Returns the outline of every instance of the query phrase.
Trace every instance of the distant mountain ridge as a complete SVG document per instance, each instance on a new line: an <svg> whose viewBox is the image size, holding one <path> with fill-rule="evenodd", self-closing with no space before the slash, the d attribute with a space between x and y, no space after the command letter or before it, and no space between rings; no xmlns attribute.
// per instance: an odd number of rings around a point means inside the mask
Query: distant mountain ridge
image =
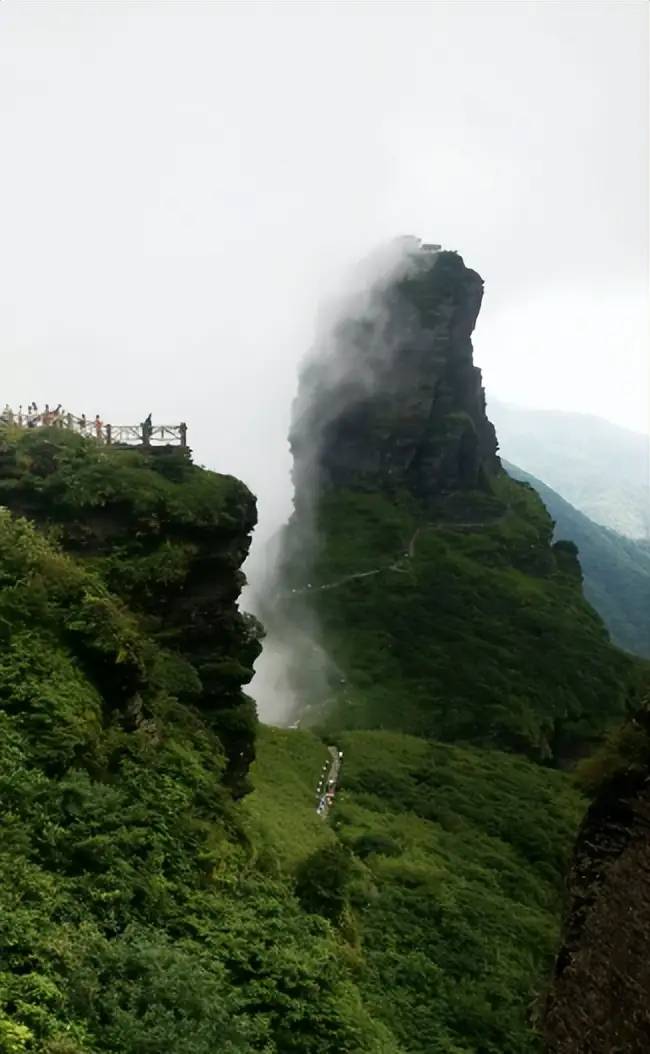
<svg viewBox="0 0 650 1054"><path fill-rule="evenodd" d="M585 414L526 409L488 398L488 413L496 429L502 456L541 480L596 523L632 538L650 540L650 440L648 436L625 429L598 417Z"/></svg>
<svg viewBox="0 0 650 1054"><path fill-rule="evenodd" d="M502 464L511 477L531 485L538 493L556 524L554 539L567 539L576 543L583 572L585 596L603 618L615 643L629 651L650 658L650 545L646 542L637 542L591 520L544 483L503 459Z"/></svg>

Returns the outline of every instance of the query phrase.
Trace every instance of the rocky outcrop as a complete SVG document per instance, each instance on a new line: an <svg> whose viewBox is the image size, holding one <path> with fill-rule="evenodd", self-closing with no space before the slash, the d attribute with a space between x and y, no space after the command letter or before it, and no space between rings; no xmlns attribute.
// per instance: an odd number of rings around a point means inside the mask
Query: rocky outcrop
<svg viewBox="0 0 650 1054"><path fill-rule="evenodd" d="M647 766L624 771L608 781L590 808L578 838L569 882L570 906L562 949L557 961L555 975L546 1011L544 1028L547 1054L645 1054L650 1048L650 958L647 951L650 934L650 770Z"/></svg>
<svg viewBox="0 0 650 1054"><path fill-rule="evenodd" d="M562 765L582 756L610 721L619 719L636 690L634 662L612 648L600 620L583 601L576 549L571 543L552 544L553 523L533 489L512 481L501 468L494 429L486 417L480 371L473 364L472 334L482 300L483 280L453 252L427 253L418 248L408 250L361 293L338 305L302 374L290 436L294 457L295 513L283 534L276 583L269 587L263 619L273 646L284 643L293 717L333 732L353 728L391 729L419 736L498 747Z"/></svg>
<svg viewBox="0 0 650 1054"><path fill-rule="evenodd" d="M451 490L480 487L485 477L498 472L496 433L487 418L480 371L473 363L472 334L482 301L483 279L466 267L461 257L453 252L426 253L416 249L409 252L355 304L346 306L348 315L325 333L302 373L290 439L294 462L294 479L299 500L316 486L347 486L384 490L405 487L425 501Z"/></svg>
<svg viewBox="0 0 650 1054"><path fill-rule="evenodd" d="M17 429L0 440L0 502L54 536L66 551L99 575L106 585L142 622L143 627L170 655L182 660L175 673L174 694L198 707L222 739L229 761L227 780L237 795L247 789L246 774L254 755L255 706L241 689L252 677L252 667L260 649L256 621L239 613L236 603L245 579L240 569L247 554L256 517L254 497L240 481L193 466L189 452L180 448L138 449L109 449L74 434L48 429L31 432Z"/></svg>

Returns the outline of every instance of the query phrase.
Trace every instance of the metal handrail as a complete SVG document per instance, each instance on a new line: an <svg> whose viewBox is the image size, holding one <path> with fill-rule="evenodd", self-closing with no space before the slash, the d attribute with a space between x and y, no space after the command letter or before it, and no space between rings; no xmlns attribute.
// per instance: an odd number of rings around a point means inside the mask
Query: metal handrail
<svg viewBox="0 0 650 1054"><path fill-rule="evenodd" d="M99 418L89 419L55 411L36 413L15 412L8 408L0 414L0 424L17 426L24 428L62 428L108 445L141 445L145 446L172 445L187 446L187 426L184 422L173 424L153 425L147 422L131 425L114 425L102 422Z"/></svg>

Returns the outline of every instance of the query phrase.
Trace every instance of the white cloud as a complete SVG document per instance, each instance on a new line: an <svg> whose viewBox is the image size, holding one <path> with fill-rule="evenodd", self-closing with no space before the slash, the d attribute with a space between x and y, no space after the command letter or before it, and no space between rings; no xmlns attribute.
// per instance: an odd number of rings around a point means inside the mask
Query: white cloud
<svg viewBox="0 0 650 1054"><path fill-rule="evenodd" d="M48 401L116 421L186 418L199 461L242 476L260 496L263 536L283 518L289 502L287 427L297 363L311 341L318 305L338 283L339 274L381 238L411 231L459 250L487 279L486 307L477 332L478 354L489 390L510 400L591 411L642 425L648 327L637 328L647 282L647 7L643 2L366 4L70 3L27 4L6 0L0 6L0 138L4 151L0 177L0 343L5 355L5 399Z"/></svg>

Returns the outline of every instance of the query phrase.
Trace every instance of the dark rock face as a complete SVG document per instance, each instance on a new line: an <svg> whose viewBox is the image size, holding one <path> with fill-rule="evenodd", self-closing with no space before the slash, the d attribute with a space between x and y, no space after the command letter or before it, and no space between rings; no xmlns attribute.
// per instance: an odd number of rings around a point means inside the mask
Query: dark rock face
<svg viewBox="0 0 650 1054"><path fill-rule="evenodd" d="M348 486L375 489L407 488L424 502L450 490L474 489L499 470L495 431L486 416L480 369L473 365L472 334L481 304L484 284L477 273L465 267L461 257L448 251L429 256L417 251L404 259L400 272L389 283L377 284L350 316L325 336L302 375L290 439L297 495L313 492L313 487Z"/></svg>
<svg viewBox="0 0 650 1054"><path fill-rule="evenodd" d="M557 961L554 981L547 1007L544 1027L547 1054L645 1054L650 1048L650 956L647 949L650 936L650 777L647 771L618 775L602 791L586 816L577 844L569 882L571 905L562 949Z"/></svg>

